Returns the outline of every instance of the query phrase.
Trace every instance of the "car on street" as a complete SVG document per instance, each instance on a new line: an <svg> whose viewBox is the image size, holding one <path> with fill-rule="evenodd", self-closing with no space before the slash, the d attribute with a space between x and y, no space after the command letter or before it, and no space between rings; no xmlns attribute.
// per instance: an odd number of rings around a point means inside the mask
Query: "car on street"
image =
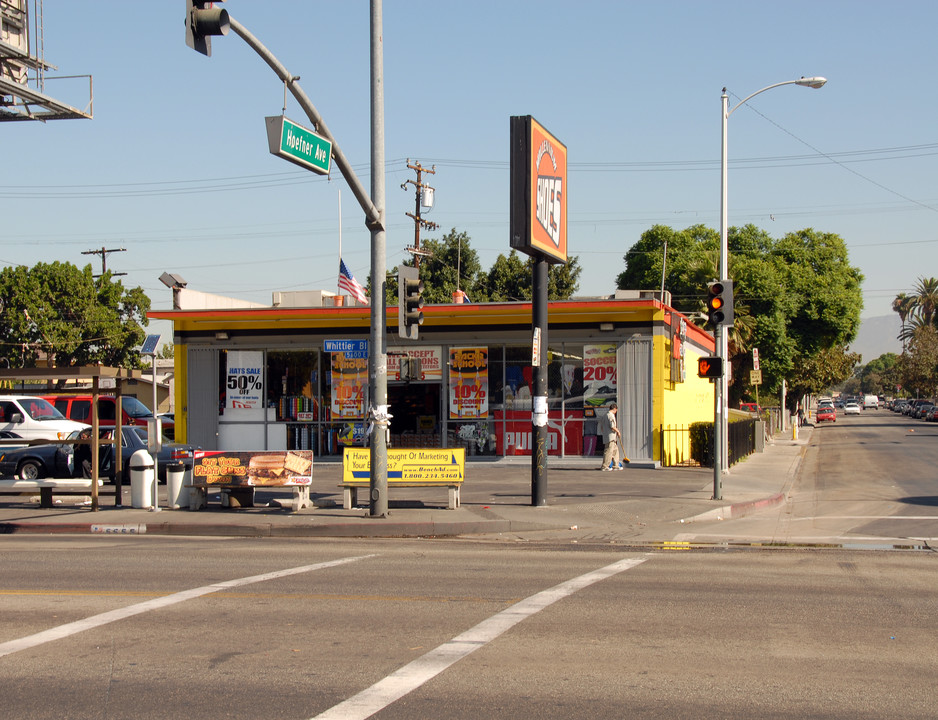
<svg viewBox="0 0 938 720"><path fill-rule="evenodd" d="M157 455L157 469L160 481L165 482L167 465L180 460L189 471L193 463L193 451L198 448L190 445L173 442L163 436L160 451ZM148 448L147 428L136 426L122 427L122 443L121 452L123 483L130 483L130 460L134 453ZM114 444L101 444L100 475L111 478L115 476L114 461ZM90 461L90 445L83 445L81 450L75 449L75 474L88 474L83 468L84 461ZM113 429L101 430L102 439L112 439ZM74 433L69 439L78 439L79 433Z"/></svg>
<svg viewBox="0 0 938 720"><path fill-rule="evenodd" d="M860 415L861 411L860 407L857 403L853 402L848 402L844 408L844 415Z"/></svg>
<svg viewBox="0 0 938 720"><path fill-rule="evenodd" d="M74 462L74 449L72 445L50 444L43 444L38 443L16 448L0 447L0 477L13 477L24 480L32 480L53 477L65 478L73 476Z"/></svg>
<svg viewBox="0 0 938 720"><path fill-rule="evenodd" d="M926 416L924 415L935 405L931 403L922 403L916 407L912 415L915 419L922 419Z"/></svg>
<svg viewBox="0 0 938 720"><path fill-rule="evenodd" d="M816 420L818 423L827 421L836 422L836 412L833 406L823 406L818 408L816 415Z"/></svg>

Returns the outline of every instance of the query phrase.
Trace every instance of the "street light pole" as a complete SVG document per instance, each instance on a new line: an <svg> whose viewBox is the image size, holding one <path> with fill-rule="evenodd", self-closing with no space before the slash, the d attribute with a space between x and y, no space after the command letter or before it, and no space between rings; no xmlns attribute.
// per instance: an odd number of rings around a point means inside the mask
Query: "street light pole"
<svg viewBox="0 0 938 720"><path fill-rule="evenodd" d="M723 360L724 375L715 382L714 437L714 482L713 499L722 500L722 473L728 469L728 407L727 403L729 363L728 352L728 328L718 324L715 329L715 342L717 355ZM719 271L721 280L729 280L728 255L728 203L727 198L728 176L727 126L730 115L741 106L757 95L774 88L786 85L796 85L817 89L822 87L828 81L822 77L803 78L772 84L754 92L729 109L727 90L723 88L721 99L721 122L722 126L721 149L721 215Z"/></svg>

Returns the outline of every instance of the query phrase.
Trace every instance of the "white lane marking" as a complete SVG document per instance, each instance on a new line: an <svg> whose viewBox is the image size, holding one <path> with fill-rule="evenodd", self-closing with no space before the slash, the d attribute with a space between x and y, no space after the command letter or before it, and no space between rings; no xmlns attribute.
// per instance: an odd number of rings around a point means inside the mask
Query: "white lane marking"
<svg viewBox="0 0 938 720"><path fill-rule="evenodd" d="M590 585L636 566L646 561L647 557L625 559L567 581L531 596L500 612L399 669L370 687L316 716L312 720L364 720L421 686L463 658L484 646L523 620L556 602Z"/></svg>
<svg viewBox="0 0 938 720"><path fill-rule="evenodd" d="M337 566L372 557L376 554L369 554L308 565L221 582L168 595L89 617L28 636L0 644L0 657L60 639L113 622L216 592L228 589Z"/></svg>

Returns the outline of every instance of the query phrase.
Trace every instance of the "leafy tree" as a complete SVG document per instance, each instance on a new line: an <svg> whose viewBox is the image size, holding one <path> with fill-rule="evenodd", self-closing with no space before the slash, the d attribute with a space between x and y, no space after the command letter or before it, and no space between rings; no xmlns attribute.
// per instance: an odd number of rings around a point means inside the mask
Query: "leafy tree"
<svg viewBox="0 0 938 720"><path fill-rule="evenodd" d="M886 353L871 361L860 369L859 377L860 383L860 391L865 394L890 395L894 393L899 380L897 365L899 358L895 353Z"/></svg>
<svg viewBox="0 0 938 720"><path fill-rule="evenodd" d="M471 300L477 300L482 293L481 289L483 285L481 267L476 251L471 247L469 235L464 232L458 232L454 228L439 240L429 239L422 242L422 249L431 253L420 261L420 276L425 286L423 296L426 303L452 303L452 293L458 289L465 291Z"/></svg>
<svg viewBox="0 0 938 720"><path fill-rule="evenodd" d="M850 378L857 364L860 360L860 355L848 352L846 346L839 345L806 355L799 354L795 363L796 368L789 378L789 391L787 395L787 403L790 411L795 411L801 398L807 394L820 394Z"/></svg>
<svg viewBox="0 0 938 720"><path fill-rule="evenodd" d="M523 261L518 252L513 249L507 257L500 254L484 279L482 290L486 300L496 302L526 300L531 300L533 296L533 275L535 260L529 256ZM548 299L569 299L577 290L582 269L579 265L578 257L569 257L565 265L553 264L548 265Z"/></svg>
<svg viewBox="0 0 938 720"><path fill-rule="evenodd" d="M700 312L706 293L706 281L717 279L716 268L720 244L719 233L702 225L693 226L679 232L662 225L656 225L643 233L639 241L632 246L624 257L626 269L617 276L617 288L622 289L652 289L661 287L662 267L664 263L664 288L671 293L672 305L685 314ZM665 260L665 245L667 245L667 256Z"/></svg>
<svg viewBox="0 0 938 720"><path fill-rule="evenodd" d="M898 371L903 389L912 394L923 396L933 396L938 394L938 331L934 326L924 325L914 331L909 340L907 351L903 353L897 364Z"/></svg>
<svg viewBox="0 0 938 720"><path fill-rule="evenodd" d="M838 357L835 348L846 345L856 336L862 302L860 271L848 264L846 246L839 236L807 229L776 240L754 225L728 229L729 272L734 281L736 324L729 338L733 372L730 387L730 404L735 404L748 390L748 372L752 367L751 348L759 347L764 392L777 393L783 379L807 386L804 368L816 368L826 378L843 374L842 364L849 365L850 360ZM668 242L664 287L672 293L672 304L684 313L697 313L703 309L707 283L718 278L719 237L717 232L699 225L678 232L661 225L646 231L625 257L626 270L617 277L618 287L636 289L658 288L661 283L664 242Z"/></svg>
<svg viewBox="0 0 938 720"><path fill-rule="evenodd" d="M100 364L121 367L141 367L137 348L144 339L150 300L140 287L126 289L108 273L95 279L90 264L81 269L70 263L37 263L32 269L24 266L7 267L0 271L0 297L4 298L3 322L0 326L0 356L7 358L11 366L34 367L41 356L56 366Z"/></svg>

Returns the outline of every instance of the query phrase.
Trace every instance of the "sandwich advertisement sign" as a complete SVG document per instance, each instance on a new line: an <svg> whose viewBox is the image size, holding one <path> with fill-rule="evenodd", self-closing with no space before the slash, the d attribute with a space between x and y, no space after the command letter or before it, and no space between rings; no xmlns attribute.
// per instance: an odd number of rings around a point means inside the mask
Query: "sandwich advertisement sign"
<svg viewBox="0 0 938 720"><path fill-rule="evenodd" d="M310 485L312 480L313 452L309 450L293 450L286 452L273 452L269 451L255 452L199 451L194 452L193 478L210 485L217 484L255 486L279 486Z"/></svg>

